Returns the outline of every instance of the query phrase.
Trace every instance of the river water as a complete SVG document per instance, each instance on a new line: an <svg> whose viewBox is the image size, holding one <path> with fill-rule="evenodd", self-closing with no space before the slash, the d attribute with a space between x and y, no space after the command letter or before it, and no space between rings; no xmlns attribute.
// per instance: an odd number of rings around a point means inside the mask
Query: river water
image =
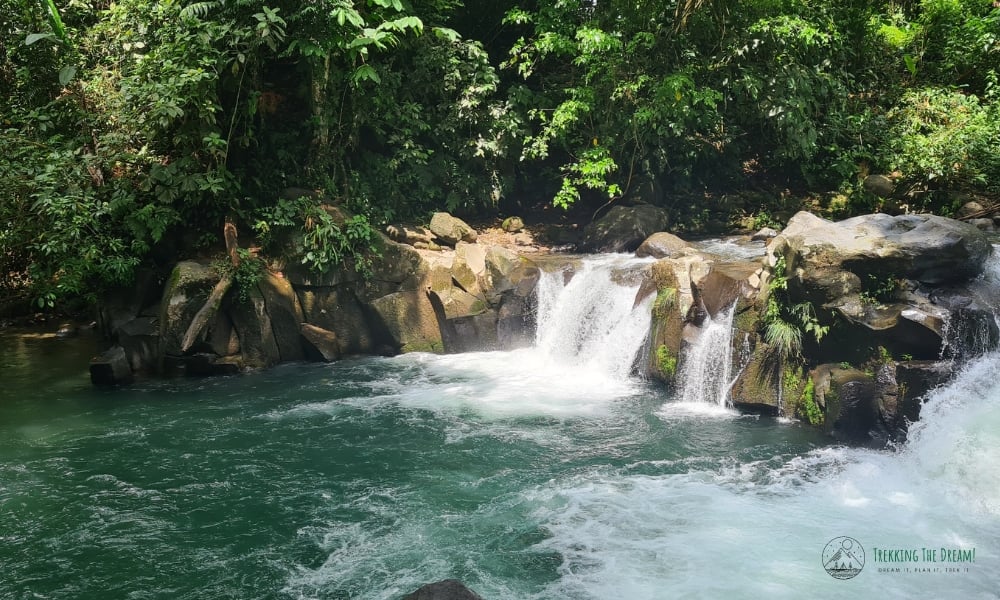
<svg viewBox="0 0 1000 600"><path fill-rule="evenodd" d="M488 599L721 598L998 598L1000 578L1000 355L988 354L967 364L950 385L935 392L905 447L893 452L843 448L801 424L739 415L712 402L682 402L664 388L631 374L629 357L642 347L649 306L631 312L634 289L622 273L608 275L614 257L589 265L566 285L557 273L542 281L537 347L508 352L350 359L333 364L296 364L231 378L148 381L118 390L91 389L85 371L90 339L60 340L5 331L0 339L0 598L264 598L395 599L430 581L457 577ZM825 546L847 535L862 547L866 565L854 579L836 580L824 570ZM974 548L974 561L944 562L948 550L968 558Z"/></svg>

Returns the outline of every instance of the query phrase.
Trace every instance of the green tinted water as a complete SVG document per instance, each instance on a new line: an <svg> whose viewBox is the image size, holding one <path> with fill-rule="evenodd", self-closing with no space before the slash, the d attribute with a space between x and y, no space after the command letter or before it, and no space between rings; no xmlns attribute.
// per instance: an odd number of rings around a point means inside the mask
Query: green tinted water
<svg viewBox="0 0 1000 600"><path fill-rule="evenodd" d="M664 388L637 381L602 398L598 390L575 406L560 394L572 383L545 376L530 390L516 387L508 372L539 361L531 352L352 360L330 365L291 365L260 373L223 379L154 381L116 390L92 390L85 373L86 341L34 340L3 334L3 385L0 391L0 598L397 598L424 583L450 577L462 579L487 599L729 597L840 597L848 587L824 574L818 558L825 542L837 535L852 535L872 544L944 543L957 537L978 546L979 570L949 579L891 580L866 568L850 590L882 590L886 597L919 597L922 592L964 591L972 598L995 593L999 505L990 487L1000 476L985 467L995 458L997 433L973 448L984 487L964 488L962 476L938 486L903 456L821 447L826 440L798 425L672 405ZM986 501L986 510L947 507L949 489ZM963 462L936 448L942 462L927 472L947 472ZM997 412L993 404L970 416L978 423L996 423Z"/></svg>

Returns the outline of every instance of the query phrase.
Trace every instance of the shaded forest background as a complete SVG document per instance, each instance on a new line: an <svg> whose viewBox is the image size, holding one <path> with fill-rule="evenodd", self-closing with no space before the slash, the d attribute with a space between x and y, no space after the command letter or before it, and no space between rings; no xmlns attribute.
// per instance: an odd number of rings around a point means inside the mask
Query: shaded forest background
<svg viewBox="0 0 1000 600"><path fill-rule="evenodd" d="M677 229L693 232L740 222L766 226L805 197L812 209L837 217L876 210L952 212L970 197L1000 195L1000 7L992 0L829 1L797 0L536 0L224 0L0 0L0 304L25 301L42 308L98 297L105 288L128 283L138 267L220 247L222 224L228 217L264 244L279 231L297 230L313 253L309 260L318 270L364 255L375 238L372 230L393 221L423 221L435 209L480 217L524 212L541 205L589 214L614 203L647 202L669 208ZM316 198L284 193L290 187L317 190L355 216L332 222ZM888 175L896 191L880 196L861 184L873 172Z"/></svg>

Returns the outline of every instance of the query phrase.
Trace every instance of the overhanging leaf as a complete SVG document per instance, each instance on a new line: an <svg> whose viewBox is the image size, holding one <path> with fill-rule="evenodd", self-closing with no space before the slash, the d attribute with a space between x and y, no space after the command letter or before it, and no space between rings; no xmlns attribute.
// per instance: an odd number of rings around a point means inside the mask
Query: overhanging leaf
<svg viewBox="0 0 1000 600"><path fill-rule="evenodd" d="M27 36L24 42L24 46L29 46L41 40L46 39L54 38L56 36L52 33L35 33L27 35Z"/></svg>
<svg viewBox="0 0 1000 600"><path fill-rule="evenodd" d="M60 85L65 86L74 78L77 72L77 67L72 65L68 65L59 70L59 81Z"/></svg>

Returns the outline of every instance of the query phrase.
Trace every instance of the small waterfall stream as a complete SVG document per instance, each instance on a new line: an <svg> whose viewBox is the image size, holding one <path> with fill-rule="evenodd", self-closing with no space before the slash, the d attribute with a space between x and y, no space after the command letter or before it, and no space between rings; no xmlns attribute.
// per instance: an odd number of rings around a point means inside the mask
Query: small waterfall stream
<svg viewBox="0 0 1000 600"><path fill-rule="evenodd" d="M650 326L652 297L632 308L642 279L637 268L646 262L615 255L609 255L584 260L567 282L564 270L543 273L537 288L538 300L536 347L549 359L572 363L609 376L624 379L631 374L638 352L644 345Z"/></svg>
<svg viewBox="0 0 1000 600"><path fill-rule="evenodd" d="M733 347L733 322L736 311L736 303L715 318L708 317L697 340L690 346L684 355L679 380L679 396L682 402L712 404L725 408L729 405L730 391L738 371L734 372Z"/></svg>

